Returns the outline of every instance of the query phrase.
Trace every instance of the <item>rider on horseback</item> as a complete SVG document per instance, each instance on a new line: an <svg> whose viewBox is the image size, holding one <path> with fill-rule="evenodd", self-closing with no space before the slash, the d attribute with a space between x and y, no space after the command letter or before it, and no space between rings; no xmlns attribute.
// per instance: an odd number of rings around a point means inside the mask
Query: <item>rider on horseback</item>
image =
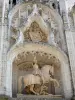
<svg viewBox="0 0 75 100"><path fill-rule="evenodd" d="M34 57L33 69L34 69L32 73L34 74L32 75L39 76L40 76L42 82L43 84L43 79L44 81L43 76L40 69L39 68L39 67L37 63L36 57Z"/></svg>

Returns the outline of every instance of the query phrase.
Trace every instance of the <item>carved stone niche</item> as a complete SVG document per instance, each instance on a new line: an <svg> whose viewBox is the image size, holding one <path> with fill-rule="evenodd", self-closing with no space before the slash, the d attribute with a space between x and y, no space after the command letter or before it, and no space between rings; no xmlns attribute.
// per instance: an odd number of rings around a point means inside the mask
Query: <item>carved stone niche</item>
<svg viewBox="0 0 75 100"><path fill-rule="evenodd" d="M43 68L44 65L49 65L53 66L54 74L53 74L58 81L60 78L61 77L57 75L59 74L55 71L59 70L60 72L60 68L58 67L60 67L60 63L59 59L57 59L54 55L50 54L49 54L45 52L39 51L41 52L36 51L32 51L30 52L24 52L20 53L17 57L15 57L13 64L13 79L12 80L13 84L12 88L13 86L13 96L17 94L18 92L19 94L18 80L19 80L21 76L26 76L24 75L32 74L33 70L33 66L34 58L35 55L37 59L38 68L40 71L42 67ZM55 90L54 85L53 83L48 83L50 84L44 84L48 87L47 92L50 93L55 94ZM40 90L40 86L39 85L35 85L35 88L33 88L37 90L36 91ZM60 90L56 90L61 93L61 88L57 88ZM24 87L22 87L21 91L24 90L24 89ZM23 84L22 84L22 86L25 86ZM25 88L26 89L29 88L28 86L27 88ZM28 95L26 93L23 94ZM29 93L30 95L32 94L30 93ZM56 70L55 68L56 66Z"/></svg>

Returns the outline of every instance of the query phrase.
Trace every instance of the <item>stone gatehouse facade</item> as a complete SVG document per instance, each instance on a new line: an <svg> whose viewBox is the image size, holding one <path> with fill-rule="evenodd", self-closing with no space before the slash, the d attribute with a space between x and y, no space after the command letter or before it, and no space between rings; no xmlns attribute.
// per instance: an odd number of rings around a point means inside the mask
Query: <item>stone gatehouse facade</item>
<svg viewBox="0 0 75 100"><path fill-rule="evenodd" d="M36 58L38 67L39 65L39 70L41 70L45 67L42 66L48 65L52 66L52 75L54 76L50 77L59 81L59 87L55 87L54 84L50 83L48 85L48 93L55 95L59 95L69 100L75 96L75 6L71 7L73 8L67 12L66 9L65 0L58 0L60 1L54 0L2 0L0 4L0 95L6 95L12 97L16 97L19 92L19 79L23 76L30 75L31 72L32 74L33 68L32 62L33 64L35 56ZM24 87L21 87L21 92L23 88Z"/></svg>

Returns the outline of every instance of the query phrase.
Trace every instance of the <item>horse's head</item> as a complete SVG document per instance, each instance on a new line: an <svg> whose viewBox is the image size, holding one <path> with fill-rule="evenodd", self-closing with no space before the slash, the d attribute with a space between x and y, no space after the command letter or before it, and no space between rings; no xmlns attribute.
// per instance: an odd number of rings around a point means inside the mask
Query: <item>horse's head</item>
<svg viewBox="0 0 75 100"><path fill-rule="evenodd" d="M53 75L54 73L54 67L50 65L44 65L42 68L43 71L49 74Z"/></svg>

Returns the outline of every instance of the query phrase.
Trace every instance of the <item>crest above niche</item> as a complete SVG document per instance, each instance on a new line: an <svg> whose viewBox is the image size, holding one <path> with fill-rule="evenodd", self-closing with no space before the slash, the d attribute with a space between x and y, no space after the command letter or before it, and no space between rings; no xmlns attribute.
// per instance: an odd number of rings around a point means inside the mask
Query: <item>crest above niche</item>
<svg viewBox="0 0 75 100"><path fill-rule="evenodd" d="M26 27L21 28L22 32L24 35L25 40L27 41L28 39L28 41L39 42L48 42L48 38L49 32L50 31L47 25L41 16L39 12L38 8L36 4L33 5L33 10L31 14L29 15L28 20L25 26Z"/></svg>
<svg viewBox="0 0 75 100"><path fill-rule="evenodd" d="M46 33L42 31L42 30L39 25L35 20L34 22L32 22L29 28L25 30L24 35L25 40L27 41L27 40L35 42L47 42L47 37L48 37Z"/></svg>
<svg viewBox="0 0 75 100"><path fill-rule="evenodd" d="M44 20L40 14L40 12L37 6L37 4L33 4L33 9L32 13L28 16L28 19L26 23L24 23L26 24L19 28L19 29L22 33L24 37L25 41L39 42L46 42L44 43L48 42L48 38L50 30L47 24ZM21 36L21 33L20 34Z"/></svg>

